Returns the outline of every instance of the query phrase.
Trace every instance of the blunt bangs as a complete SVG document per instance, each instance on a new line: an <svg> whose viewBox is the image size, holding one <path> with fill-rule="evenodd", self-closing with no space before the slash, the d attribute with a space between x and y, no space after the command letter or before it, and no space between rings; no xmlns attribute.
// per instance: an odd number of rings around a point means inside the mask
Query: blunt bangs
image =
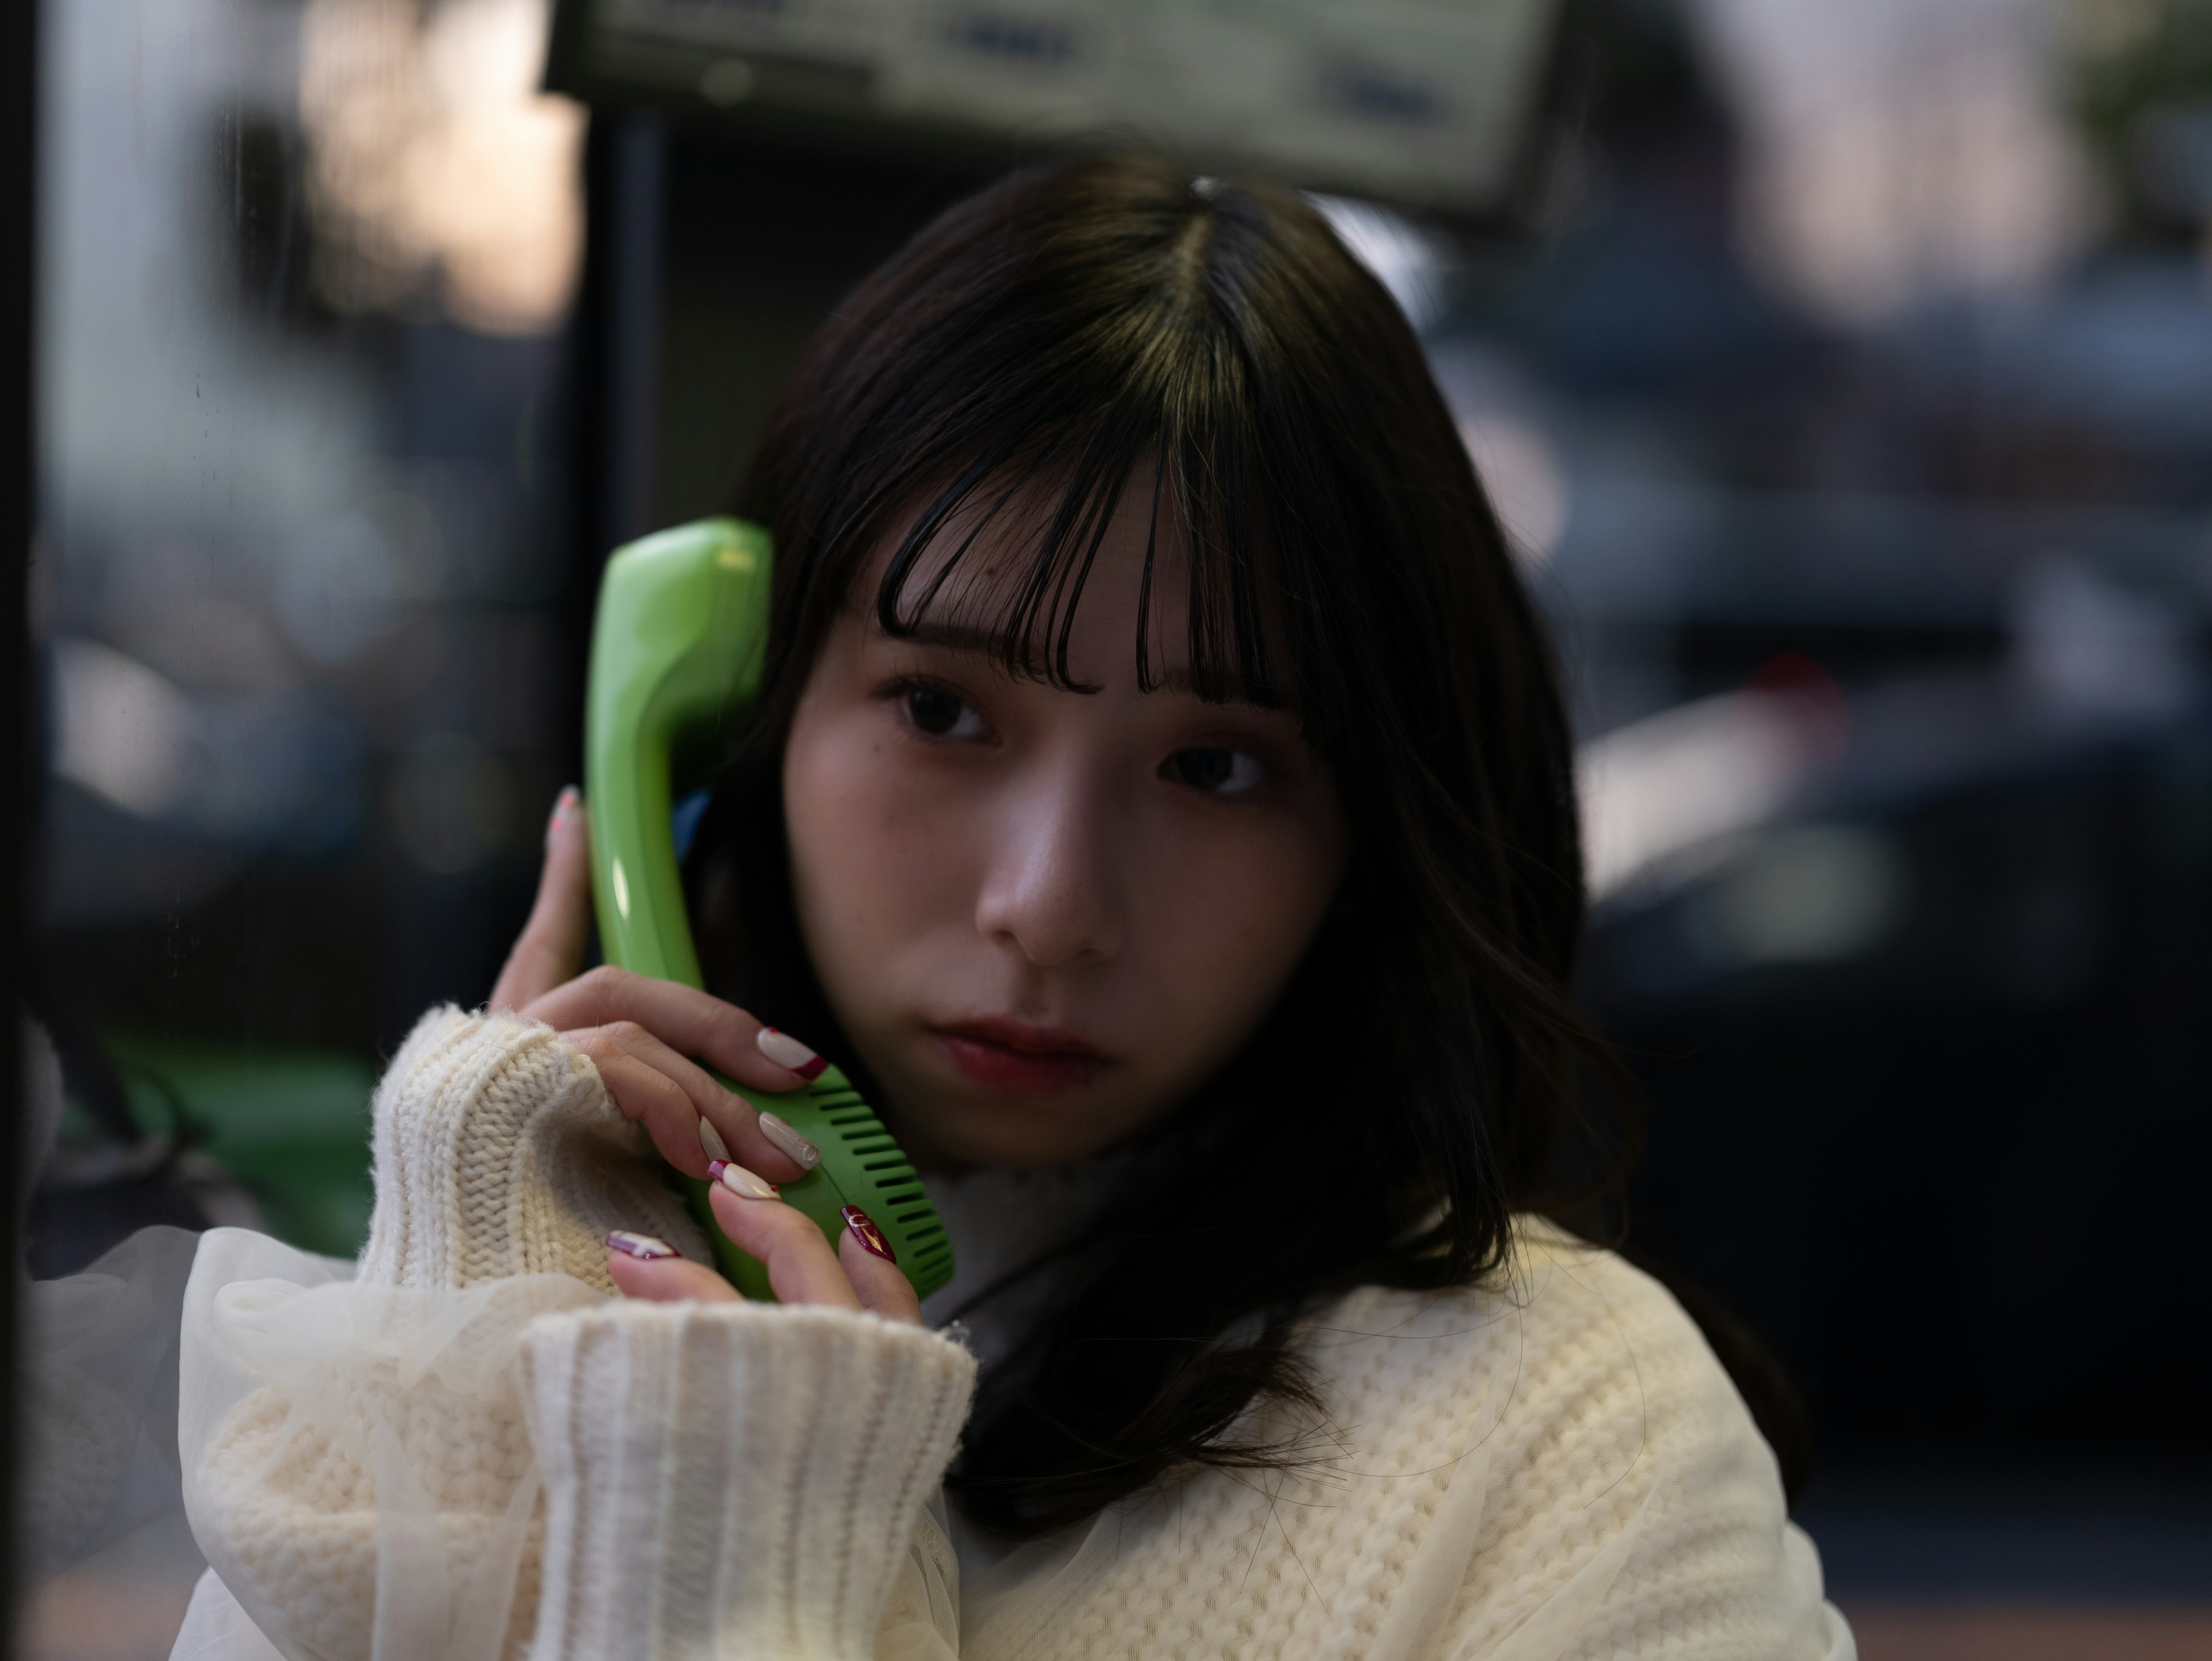
<svg viewBox="0 0 2212 1661"><path fill-rule="evenodd" d="M1218 473L1211 456L1190 442L1110 420L1024 455L977 458L931 499L896 548L878 580L873 602L878 624L892 638L909 638L938 618L947 589L971 573L974 549L997 526L1011 520L1013 535L994 545L1027 546L1020 563L969 589L990 595L980 615L960 618L988 639L989 656L1005 672L1083 693L1099 689L1073 676L1067 660L1076 615L1108 529L1133 490L1143 491L1146 529L1133 650L1139 689L1154 691L1165 678L1154 661L1153 605L1170 539L1180 537L1189 610L1189 675L1192 690L1202 699L1278 707L1294 700L1275 680L1264 618L1254 528L1197 483Z"/></svg>
<svg viewBox="0 0 2212 1661"><path fill-rule="evenodd" d="M1297 682L1300 602L1312 600L1322 538L1343 508L1343 479L1312 465L1268 465L1307 451L1316 411L1294 386L1262 385L1255 362L1280 362L1286 342L1268 338L1245 278L1285 231L1282 211L1236 189L1164 191L1154 174L1131 177L1109 247L1093 223L1031 226L1024 247L960 247L963 280L889 297L836 325L836 364L876 366L874 376L817 390L830 395L842 455L816 477L822 574L845 605L885 533L911 516L872 596L878 624L892 637L908 637L960 592L965 627L987 636L993 660L1010 673L1086 691L1068 668L1073 622L1109 526L1133 489L1149 495L1134 659L1141 689L1162 684L1152 619L1175 543L1188 595L1188 659L1192 689L1200 698L1310 709L1315 702ZM1313 241L1303 254L1342 265L1339 281L1372 282L1315 217L1288 222ZM1024 547L1025 555L978 582L975 548L1012 516L1019 534L990 537L994 555ZM958 210L929 240L958 245Z"/></svg>

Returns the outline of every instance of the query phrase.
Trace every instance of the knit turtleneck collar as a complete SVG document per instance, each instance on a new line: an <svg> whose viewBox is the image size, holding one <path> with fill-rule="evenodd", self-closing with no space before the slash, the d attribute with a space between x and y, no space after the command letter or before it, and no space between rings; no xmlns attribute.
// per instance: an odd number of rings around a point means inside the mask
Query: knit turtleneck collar
<svg viewBox="0 0 2212 1661"><path fill-rule="evenodd" d="M1093 1214L1128 1163L1127 1155L1115 1155L1069 1166L1027 1171L976 1169L956 1177L932 1177L927 1189L955 1247L956 1268L952 1281L922 1303L924 1320L933 1327L951 1320L967 1301L1005 1276L1069 1239ZM1048 1268L958 1317L978 1360L987 1368L1009 1354L1048 1303L1063 1275Z"/></svg>

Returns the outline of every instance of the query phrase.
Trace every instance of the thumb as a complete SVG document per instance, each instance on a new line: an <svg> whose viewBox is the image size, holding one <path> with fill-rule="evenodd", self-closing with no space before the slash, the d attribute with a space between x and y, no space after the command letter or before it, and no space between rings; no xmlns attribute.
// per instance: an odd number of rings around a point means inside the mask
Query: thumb
<svg viewBox="0 0 2212 1661"><path fill-rule="evenodd" d="M562 791L547 824L545 856L534 906L500 974L489 1001L495 1009L520 1009L576 976L581 966L591 915L591 879L588 822L580 793L573 785Z"/></svg>

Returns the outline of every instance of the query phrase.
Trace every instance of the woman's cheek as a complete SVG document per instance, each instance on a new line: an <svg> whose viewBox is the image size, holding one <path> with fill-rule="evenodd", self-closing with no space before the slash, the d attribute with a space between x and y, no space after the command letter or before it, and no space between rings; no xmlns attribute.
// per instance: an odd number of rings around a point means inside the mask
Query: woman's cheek
<svg viewBox="0 0 2212 1661"><path fill-rule="evenodd" d="M896 1013L883 1007L893 997L890 978L908 949L957 918L959 876L952 868L964 842L957 824L957 802L947 800L943 782L882 730L880 709L866 705L834 719L795 727L786 769L786 814L791 847L794 896L809 952L833 1007L856 1041L866 1043L865 1029Z"/></svg>
<svg viewBox="0 0 2212 1661"><path fill-rule="evenodd" d="M1258 1025L1287 983L1328 910L1344 867L1341 839L1332 819L1230 826L1199 861L1178 861L1176 891L1158 895L1158 945L1148 954L1165 983L1164 1006L1184 1012L1188 1019L1182 1047L1190 1052L1185 1065L1204 1072L1219 1065Z"/></svg>
<svg viewBox="0 0 2212 1661"><path fill-rule="evenodd" d="M785 805L794 896L803 934L831 1002L843 1015L848 964L868 960L873 934L896 926L884 915L883 902L900 891L896 873L884 870L885 856L896 857L891 811L872 734L849 712L822 713L795 723L786 764Z"/></svg>

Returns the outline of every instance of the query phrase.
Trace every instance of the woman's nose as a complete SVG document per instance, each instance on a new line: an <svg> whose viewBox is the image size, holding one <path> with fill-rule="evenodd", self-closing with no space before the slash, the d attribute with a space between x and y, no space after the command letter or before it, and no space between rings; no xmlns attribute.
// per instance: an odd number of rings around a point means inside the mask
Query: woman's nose
<svg viewBox="0 0 2212 1661"><path fill-rule="evenodd" d="M1079 767L1068 766L1040 774L1012 795L995 827L995 841L977 900L976 926L989 939L1014 946L1036 967L1054 968L1110 959L1123 947L1124 918L1115 855L1123 839L1115 834L1109 792L1091 788Z"/></svg>

